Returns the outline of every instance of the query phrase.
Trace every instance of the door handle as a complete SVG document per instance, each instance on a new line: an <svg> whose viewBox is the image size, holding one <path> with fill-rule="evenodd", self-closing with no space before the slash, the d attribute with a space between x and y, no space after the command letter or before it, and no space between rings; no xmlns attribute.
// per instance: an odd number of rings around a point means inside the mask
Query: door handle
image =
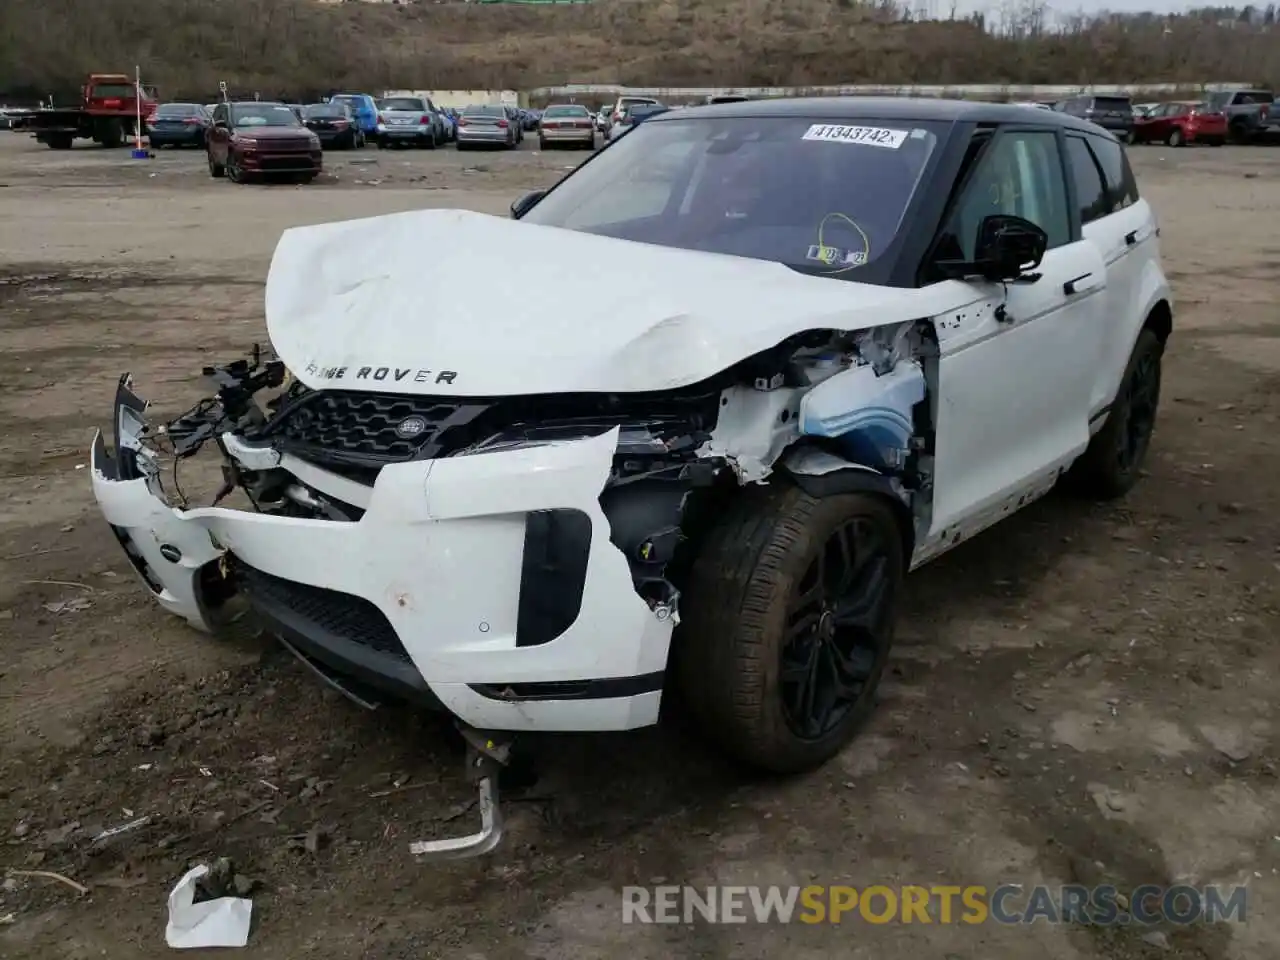
<svg viewBox="0 0 1280 960"><path fill-rule="evenodd" d="M1063 292L1065 296L1074 296L1077 292L1077 283L1090 277L1093 273L1089 272L1066 281L1063 285Z"/></svg>
<svg viewBox="0 0 1280 960"><path fill-rule="evenodd" d="M1125 235L1124 239L1127 246L1132 246L1136 244L1138 239L1138 232L1135 230Z"/></svg>

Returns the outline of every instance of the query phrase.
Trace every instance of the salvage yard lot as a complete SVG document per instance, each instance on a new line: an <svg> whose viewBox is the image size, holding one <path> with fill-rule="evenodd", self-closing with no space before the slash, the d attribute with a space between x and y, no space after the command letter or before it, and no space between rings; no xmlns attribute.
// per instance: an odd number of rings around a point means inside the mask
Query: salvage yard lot
<svg viewBox="0 0 1280 960"><path fill-rule="evenodd" d="M1280 562L1280 184L1271 150L1133 148L1139 184L1160 215L1165 264L1178 297L1159 424L1146 478L1124 502L1097 507L1054 495L914 575L882 704L858 741L824 769L794 780L751 782L707 753L679 724L630 736L548 739L534 744L542 777L526 798L506 803L510 835L483 860L426 868L409 859L408 842L466 831L474 816L459 757L434 721L393 709L366 716L315 683L286 653L259 636L212 642L162 614L139 586L93 505L85 462L93 426L106 426L116 377L127 368L161 413L176 413L203 395L199 367L235 358L263 336L262 285L277 235L287 226L440 205L500 213L523 190L547 185L579 158L571 153L387 152L335 154L314 186L236 186L208 178L201 153L167 151L151 162L93 148L53 154L16 135L0 134L0 736L0 868L55 870L92 888L84 897L49 879L10 877L0 896L0 956L141 958L163 953L166 891L191 863L225 855L257 883L249 956L589 960L695 958L1127 958L1165 956L1252 960L1280 952L1280 735L1276 732ZM1246 925L1152 930L919 925L623 927L620 888L630 884L1037 884L1248 883ZM151 824L92 852L86 838L141 815ZM423 309L430 309L432 285L454 282L423 265Z"/></svg>

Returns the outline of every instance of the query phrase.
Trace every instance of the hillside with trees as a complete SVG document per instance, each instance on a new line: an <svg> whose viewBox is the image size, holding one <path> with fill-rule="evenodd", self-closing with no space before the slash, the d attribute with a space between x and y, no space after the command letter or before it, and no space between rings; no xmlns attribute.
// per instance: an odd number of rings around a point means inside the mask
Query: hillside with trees
<svg viewBox="0 0 1280 960"><path fill-rule="evenodd" d="M587 4L541 7L475 3L320 3L315 0L4 0L0 5L0 97L73 96L84 74L93 71L132 71L135 62L166 96L210 97L224 79L234 88L276 96L302 96L340 88L375 90L393 87L520 88L569 82L683 85L796 85L835 83L971 83L1280 82L1280 36L1275 7L1209 8L1183 16L1107 15L1063 21L1032 0L968 18L923 20L892 0L600 0Z"/></svg>

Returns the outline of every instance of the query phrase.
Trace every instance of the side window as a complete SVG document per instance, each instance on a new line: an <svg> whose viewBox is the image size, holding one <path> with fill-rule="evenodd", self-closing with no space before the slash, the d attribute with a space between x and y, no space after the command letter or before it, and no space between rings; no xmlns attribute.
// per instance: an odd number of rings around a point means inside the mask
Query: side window
<svg viewBox="0 0 1280 960"><path fill-rule="evenodd" d="M1090 137L1089 143L1098 160L1103 173L1112 210L1118 210L1133 204L1140 198L1135 178L1123 149L1117 141L1102 137Z"/></svg>
<svg viewBox="0 0 1280 960"><path fill-rule="evenodd" d="M1076 197L1082 224L1086 224L1110 213L1110 203L1101 172L1090 148L1082 137L1068 136L1066 140L1069 161L1071 165Z"/></svg>
<svg viewBox="0 0 1280 960"><path fill-rule="evenodd" d="M1049 131L1027 131L1004 134L993 141L979 160L948 217L939 240L939 259L973 260L981 223L985 217L994 214L1017 215L1030 221L1047 231L1050 249L1069 243L1071 236L1063 169L1056 133Z"/></svg>

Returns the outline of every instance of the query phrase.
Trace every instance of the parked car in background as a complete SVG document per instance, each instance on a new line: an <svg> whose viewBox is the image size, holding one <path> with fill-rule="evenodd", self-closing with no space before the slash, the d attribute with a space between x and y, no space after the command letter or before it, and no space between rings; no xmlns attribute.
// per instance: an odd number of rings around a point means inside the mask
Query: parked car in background
<svg viewBox="0 0 1280 960"><path fill-rule="evenodd" d="M624 107L617 122L611 127L606 139L611 142L617 139L647 118L670 111L669 107L656 101L640 103L634 103Z"/></svg>
<svg viewBox="0 0 1280 960"><path fill-rule="evenodd" d="M380 149L392 146L419 146L433 149L444 142L444 131L442 122L428 99L417 97L390 97L378 101L377 145Z"/></svg>
<svg viewBox="0 0 1280 960"><path fill-rule="evenodd" d="M359 128L367 140L373 140L377 135L378 113L376 99L368 94L337 94L329 98L329 102L339 102L347 105L355 118Z"/></svg>
<svg viewBox="0 0 1280 960"><path fill-rule="evenodd" d="M211 116L200 103L166 103L158 106L155 117L146 124L151 147L157 149L167 146L204 148Z"/></svg>
<svg viewBox="0 0 1280 960"><path fill-rule="evenodd" d="M456 140L456 148L461 150L483 145L504 147L511 150L517 146L518 126L512 123L509 108L498 105L470 105L460 111Z"/></svg>
<svg viewBox="0 0 1280 960"><path fill-rule="evenodd" d="M1280 104L1276 104L1273 91L1261 88L1245 89L1244 88L1210 94L1207 99L1208 109L1224 114L1227 120L1229 138L1235 143L1252 143L1280 135Z"/></svg>
<svg viewBox="0 0 1280 960"><path fill-rule="evenodd" d="M522 122L519 108L508 104L504 106L509 121L515 131L515 140L517 145L523 141L524 127Z"/></svg>
<svg viewBox="0 0 1280 960"><path fill-rule="evenodd" d="M1137 118L1129 135L1129 142L1134 144L1157 142L1175 147L1198 143L1220 146L1226 142L1228 135L1228 122L1225 114L1211 110L1205 102L1188 101L1163 103L1158 105L1144 116Z"/></svg>
<svg viewBox="0 0 1280 960"><path fill-rule="evenodd" d="M331 149L353 149L363 145L363 136L347 104L330 102L311 104L304 107L303 114L303 124L319 137L322 148Z"/></svg>
<svg viewBox="0 0 1280 960"><path fill-rule="evenodd" d="M546 150L552 145L568 144L584 149L595 149L595 119L585 106L573 104L554 104L547 107L542 113L538 128L540 149Z"/></svg>
<svg viewBox="0 0 1280 960"><path fill-rule="evenodd" d="M323 150L318 136L304 126L290 107L282 102L254 102L220 103L215 109L207 141L207 158L210 175L216 178L225 176L233 182L240 183L265 175L288 175L303 182L310 182L321 172L323 165Z"/></svg>
<svg viewBox="0 0 1280 960"><path fill-rule="evenodd" d="M1134 123L1133 105L1129 96L1119 95L1109 96L1085 95L1066 99L1054 107L1062 112L1092 122L1105 129L1114 133L1122 140L1126 139Z"/></svg>
<svg viewBox="0 0 1280 960"><path fill-rule="evenodd" d="M443 127L444 133L444 143L452 142L456 136L456 118L453 112L450 108L438 108L437 113Z"/></svg>
<svg viewBox="0 0 1280 960"><path fill-rule="evenodd" d="M633 105L644 104L654 105L660 103L656 98L637 96L619 96L610 109L609 130L619 122L626 108Z"/></svg>

